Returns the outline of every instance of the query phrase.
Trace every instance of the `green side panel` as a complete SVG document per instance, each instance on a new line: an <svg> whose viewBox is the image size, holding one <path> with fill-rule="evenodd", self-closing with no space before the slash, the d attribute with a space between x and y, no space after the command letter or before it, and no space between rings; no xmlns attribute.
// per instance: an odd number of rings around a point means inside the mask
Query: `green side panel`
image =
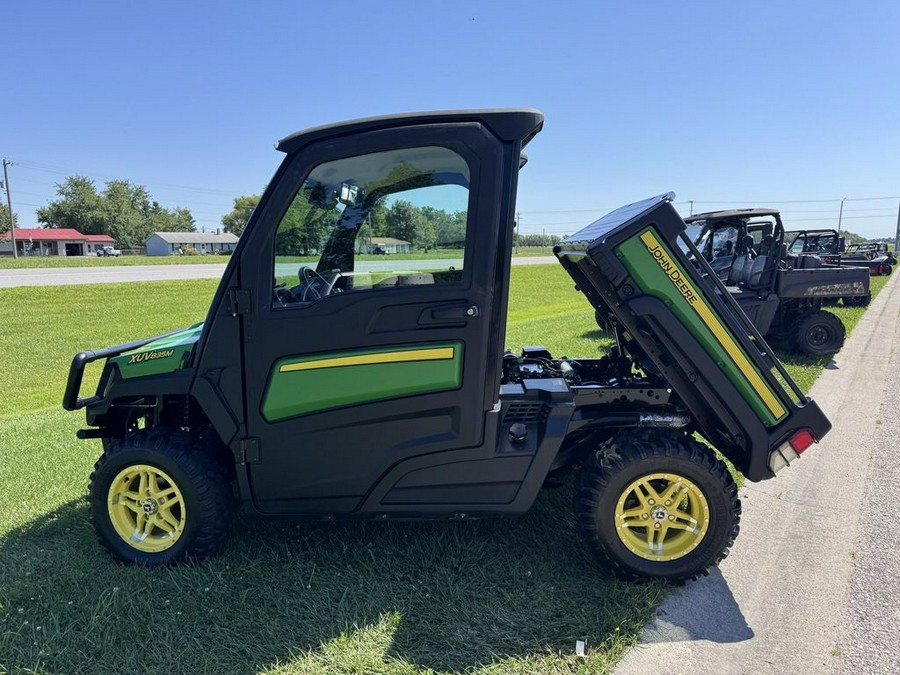
<svg viewBox="0 0 900 675"><path fill-rule="evenodd" d="M203 323L198 323L188 328L148 344L136 350L124 353L108 360L117 365L123 379L168 373L181 369L185 364L190 356L203 328Z"/></svg>
<svg viewBox="0 0 900 675"><path fill-rule="evenodd" d="M462 382L463 346L462 342L449 342L398 346L386 348L317 354L282 358L275 362L270 373L261 408L263 418L271 423L291 417L342 407L413 395L458 389ZM452 348L452 358L429 360L334 366L288 372L281 372L282 367L311 362L350 357L360 357Z"/></svg>
<svg viewBox="0 0 900 675"><path fill-rule="evenodd" d="M771 426L786 416L787 412L775 417L723 346L662 269L639 237L649 230L658 241L670 259L674 260L671 250L665 245L662 238L654 228L648 228L616 247L616 254L644 293L662 300L721 368L762 422L767 426ZM726 333L734 340L734 335L716 315ZM691 278L685 274L683 278Z"/></svg>

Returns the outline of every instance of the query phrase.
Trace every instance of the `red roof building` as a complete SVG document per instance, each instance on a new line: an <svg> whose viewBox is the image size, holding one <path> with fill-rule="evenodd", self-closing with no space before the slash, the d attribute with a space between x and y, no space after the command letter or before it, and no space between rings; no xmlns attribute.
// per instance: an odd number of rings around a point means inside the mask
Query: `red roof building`
<svg viewBox="0 0 900 675"><path fill-rule="evenodd" d="M25 256L74 256L95 255L102 247L114 244L114 239L107 235L85 235L72 228L15 228L16 244L18 255ZM12 255L12 247L10 233L5 231L0 237L0 256Z"/></svg>

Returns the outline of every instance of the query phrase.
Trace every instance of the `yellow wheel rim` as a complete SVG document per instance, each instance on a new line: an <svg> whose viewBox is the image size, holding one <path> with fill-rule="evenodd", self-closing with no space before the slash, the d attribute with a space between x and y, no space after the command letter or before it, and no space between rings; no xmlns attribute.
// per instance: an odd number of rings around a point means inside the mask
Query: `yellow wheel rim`
<svg viewBox="0 0 900 675"><path fill-rule="evenodd" d="M652 473L644 476L634 481L623 490L615 508L615 525L620 541L635 555L651 561L666 562L680 558L690 553L701 543L709 527L710 518L708 501L700 489L688 479L674 473Z"/></svg>
<svg viewBox="0 0 900 675"><path fill-rule="evenodd" d="M173 479L165 472L156 467L148 465L132 465L122 470L110 485L107 503L110 520L117 534L130 546L142 552L157 553L164 551L174 545L182 534L186 520L186 510L183 495Z"/></svg>

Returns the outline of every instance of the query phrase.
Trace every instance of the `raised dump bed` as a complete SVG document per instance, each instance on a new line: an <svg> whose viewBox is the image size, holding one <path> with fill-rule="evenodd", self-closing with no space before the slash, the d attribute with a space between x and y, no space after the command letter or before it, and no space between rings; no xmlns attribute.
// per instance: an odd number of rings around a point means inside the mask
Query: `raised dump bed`
<svg viewBox="0 0 900 675"><path fill-rule="evenodd" d="M791 441L819 440L831 427L820 408L801 391L685 233L685 223L671 204L672 192L619 208L566 239L555 248L556 255L598 313L598 317L615 330L622 348L648 369L660 371L699 423L700 431L752 481L770 478L796 456Z"/></svg>

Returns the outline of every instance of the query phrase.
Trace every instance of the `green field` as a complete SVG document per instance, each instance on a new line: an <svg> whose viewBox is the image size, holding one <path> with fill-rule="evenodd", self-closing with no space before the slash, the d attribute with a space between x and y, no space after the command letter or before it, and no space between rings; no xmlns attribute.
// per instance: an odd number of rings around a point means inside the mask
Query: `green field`
<svg viewBox="0 0 900 675"><path fill-rule="evenodd" d="M657 582L637 585L617 582L599 572L577 543L568 488L545 492L529 515L514 521L446 523L316 525L254 522L238 517L226 554L202 564L151 570L114 565L94 539L84 498L88 475L101 447L97 441L76 441L73 433L84 423L83 413L64 413L59 404L72 354L202 321L217 282L200 280L133 284L0 289L0 344L6 366L0 374L0 673L399 673L471 671L481 673L607 673L633 641L669 588ZM544 344L557 354L596 355L610 343L594 326L593 312L558 265L513 268L507 345ZM785 362L804 388L809 388L826 361L790 358ZM851 326L863 309L834 309ZM577 639L587 640L587 659L573 655ZM881 290L886 279L873 279L873 290Z"/></svg>

